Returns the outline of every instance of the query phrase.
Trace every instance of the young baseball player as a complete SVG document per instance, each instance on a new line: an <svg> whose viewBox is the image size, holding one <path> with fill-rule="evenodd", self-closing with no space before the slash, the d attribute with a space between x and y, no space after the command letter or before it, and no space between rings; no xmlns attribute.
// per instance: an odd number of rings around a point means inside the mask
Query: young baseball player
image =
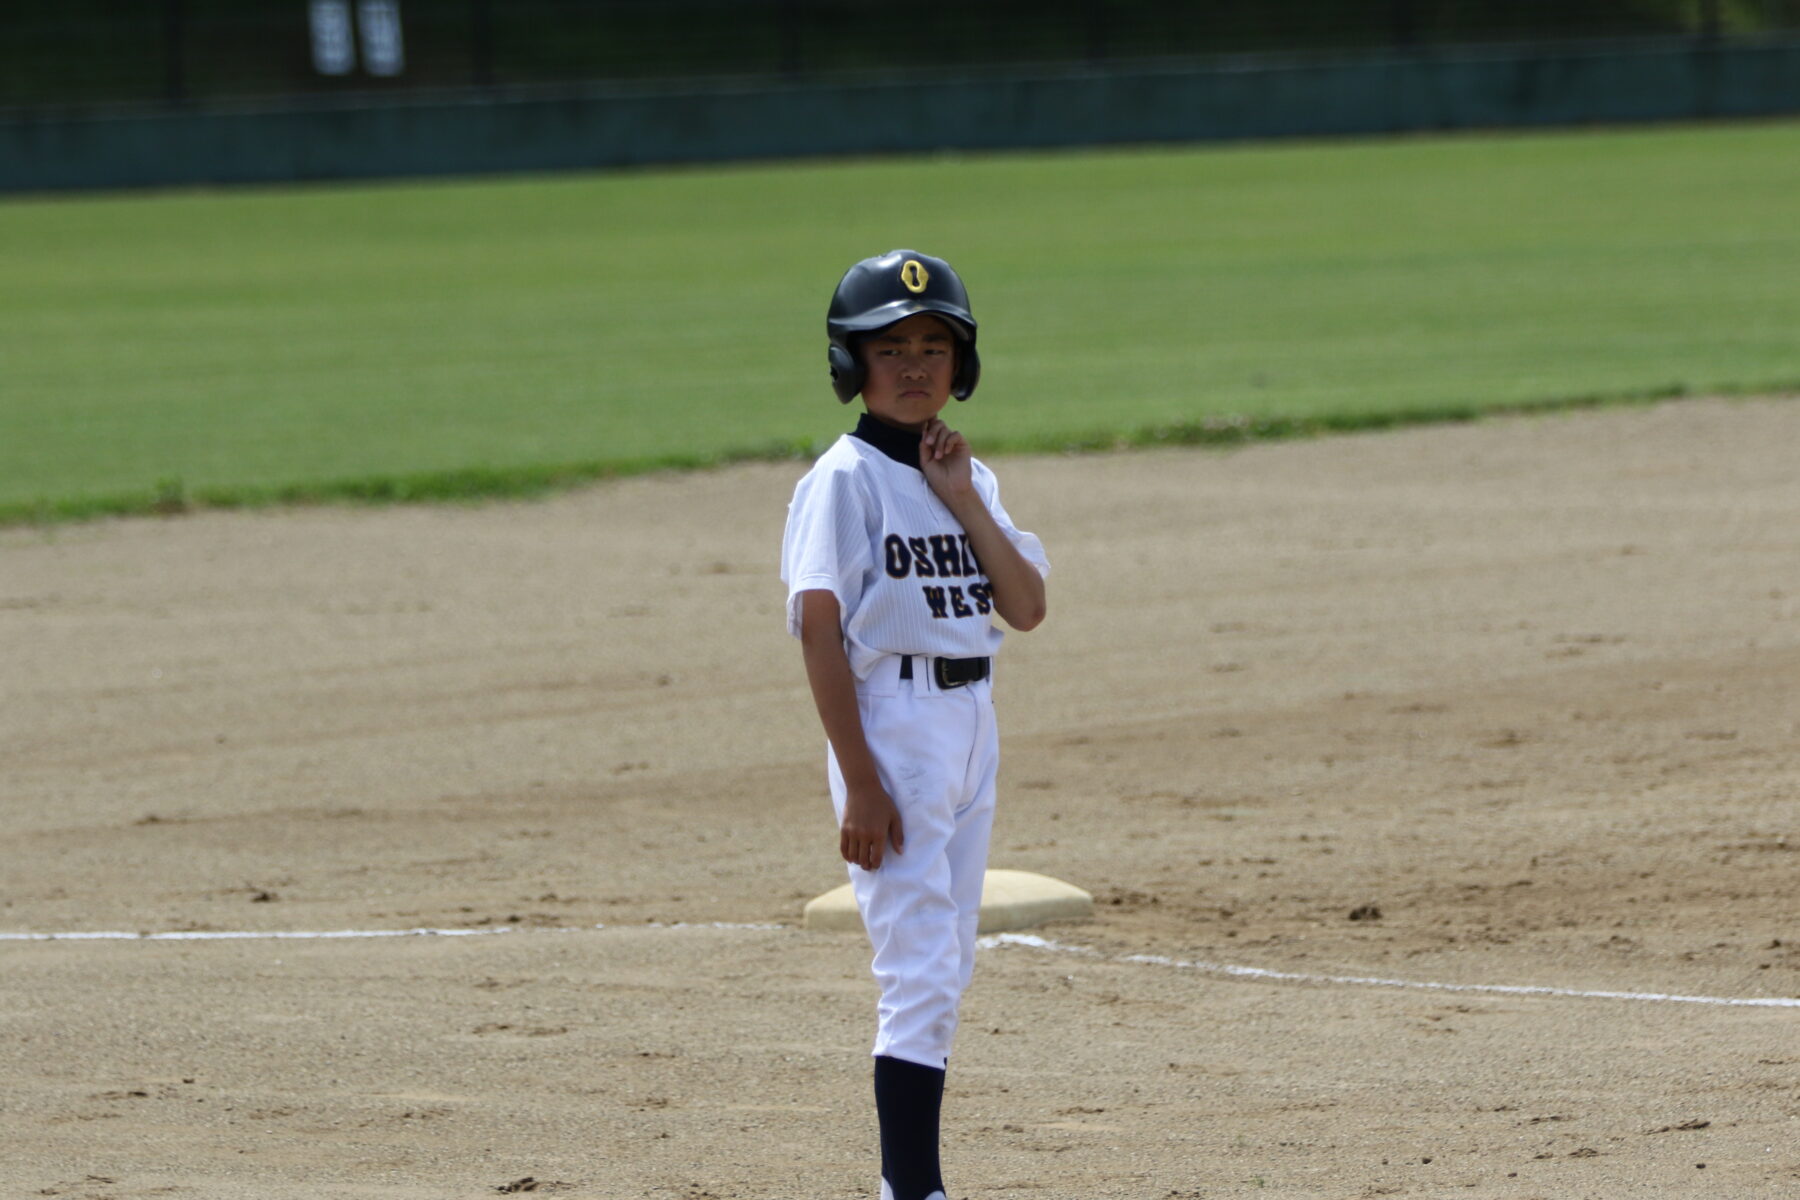
<svg viewBox="0 0 1800 1200"><path fill-rule="evenodd" d="M839 843L871 943L879 996L873 1084L880 1130L882 1200L942 1200L938 1113L960 1000L971 974L995 794L998 742L992 703L992 659L1002 640L994 614L1018 631L1030 630L1044 619L1047 560L1037 536L1017 530L1001 503L994 475L939 417L951 396L967 400L979 378L975 323L963 283L946 261L900 249L855 264L838 284L827 319L832 383L842 403L861 393L866 411L798 483L789 511L782 556L789 630L800 639L810 688L828 740L828 782L839 825Z"/></svg>

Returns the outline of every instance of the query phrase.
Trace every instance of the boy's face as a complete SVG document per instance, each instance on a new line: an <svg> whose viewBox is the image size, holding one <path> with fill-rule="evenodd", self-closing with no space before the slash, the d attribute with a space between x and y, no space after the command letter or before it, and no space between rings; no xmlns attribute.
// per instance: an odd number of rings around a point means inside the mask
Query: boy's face
<svg viewBox="0 0 1800 1200"><path fill-rule="evenodd" d="M861 395L869 412L882 421L901 428L918 431L947 405L954 377L957 347L954 335L945 320L930 314L917 314L864 339L861 349L867 372Z"/></svg>

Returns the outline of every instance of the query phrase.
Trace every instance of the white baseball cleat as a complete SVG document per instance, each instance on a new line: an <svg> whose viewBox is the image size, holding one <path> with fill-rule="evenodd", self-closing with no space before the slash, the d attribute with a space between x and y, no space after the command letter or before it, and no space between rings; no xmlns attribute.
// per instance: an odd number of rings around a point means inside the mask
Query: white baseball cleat
<svg viewBox="0 0 1800 1200"><path fill-rule="evenodd" d="M880 1200L895 1200L890 1186L884 1177L881 1182ZM945 1193L940 1190L930 1194L925 1200L947 1200Z"/></svg>

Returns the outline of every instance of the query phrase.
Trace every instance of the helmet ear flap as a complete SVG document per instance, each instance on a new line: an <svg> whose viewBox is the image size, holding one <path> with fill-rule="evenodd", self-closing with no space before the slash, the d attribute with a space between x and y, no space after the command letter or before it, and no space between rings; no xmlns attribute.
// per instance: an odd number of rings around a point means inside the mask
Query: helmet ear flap
<svg viewBox="0 0 1800 1200"><path fill-rule="evenodd" d="M964 343L958 346L958 359L957 368L952 384L951 394L959 401L967 400L972 394L978 383L981 370L979 355L973 343Z"/></svg>
<svg viewBox="0 0 1800 1200"><path fill-rule="evenodd" d="M857 357L851 350L834 342L828 348L828 359L833 387L840 402L847 405L862 388L864 381L864 369Z"/></svg>

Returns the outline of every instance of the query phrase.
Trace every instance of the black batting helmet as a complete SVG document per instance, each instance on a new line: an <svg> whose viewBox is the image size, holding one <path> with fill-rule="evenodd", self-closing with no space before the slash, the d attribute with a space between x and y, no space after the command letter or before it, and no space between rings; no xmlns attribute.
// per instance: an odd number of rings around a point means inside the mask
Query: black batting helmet
<svg viewBox="0 0 1800 1200"><path fill-rule="evenodd" d="M840 401L847 404L862 388L866 372L857 344L862 338L912 316L925 312L944 318L960 342L951 395L965 401L975 389L981 370L975 345L977 329L964 284L950 264L939 258L904 249L860 261L849 269L836 287L828 314L829 360L833 387Z"/></svg>

